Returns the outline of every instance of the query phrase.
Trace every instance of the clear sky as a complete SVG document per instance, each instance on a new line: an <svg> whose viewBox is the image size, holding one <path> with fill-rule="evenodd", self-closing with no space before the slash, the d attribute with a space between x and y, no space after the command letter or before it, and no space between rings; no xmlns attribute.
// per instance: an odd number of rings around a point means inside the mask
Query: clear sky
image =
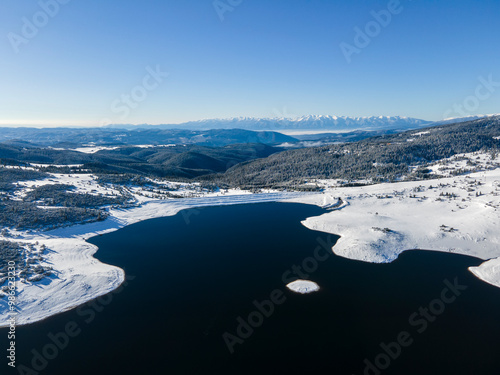
<svg viewBox="0 0 500 375"><path fill-rule="evenodd" d="M500 0L403 0L399 1L321 0L48 0L34 1L0 0L0 125L99 125L109 123L176 123L207 118L242 116L266 117L323 114L343 116L399 115L434 120L450 117L500 112Z"/></svg>

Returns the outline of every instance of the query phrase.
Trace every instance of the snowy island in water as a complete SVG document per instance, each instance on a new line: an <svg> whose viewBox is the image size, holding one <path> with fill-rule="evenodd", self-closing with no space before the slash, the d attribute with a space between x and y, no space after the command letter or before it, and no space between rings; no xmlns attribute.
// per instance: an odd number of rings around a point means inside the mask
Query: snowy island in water
<svg viewBox="0 0 500 375"><path fill-rule="evenodd" d="M307 280L298 279L298 280L292 282L286 285L289 289L297 293L304 294L306 294L318 291L320 288L317 283Z"/></svg>

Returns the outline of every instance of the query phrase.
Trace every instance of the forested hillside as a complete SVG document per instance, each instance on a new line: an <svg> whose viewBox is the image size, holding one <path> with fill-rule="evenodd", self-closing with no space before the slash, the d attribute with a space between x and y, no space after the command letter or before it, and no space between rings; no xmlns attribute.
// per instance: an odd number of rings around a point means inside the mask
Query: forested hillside
<svg viewBox="0 0 500 375"><path fill-rule="evenodd" d="M89 153L40 147L29 144L0 144L0 164L7 165L16 165L26 163L33 163L46 164L48 168L42 168L43 171L73 173L77 173L82 170L94 173L124 173L174 178L191 178L206 174L222 172L235 165L242 162L264 157L284 150L280 148L256 143L258 144L238 144L221 147L210 147L195 145L183 145L168 147L147 147L124 146L111 149L101 150L94 153ZM10 177L3 172L4 177L0 176L0 185L10 181ZM78 167L56 168L50 165L82 165Z"/></svg>
<svg viewBox="0 0 500 375"><path fill-rule="evenodd" d="M500 147L500 117L495 117L462 123L446 125L391 135L385 135L367 139L358 142L286 151L261 159L237 165L223 174L207 176L203 178L214 183L250 188L261 187L282 187L298 185L311 178L320 178L354 180L368 179L373 182L394 181L403 178L417 179L426 177L425 167L429 162L449 157L456 154L486 150L496 153ZM409 168L416 166L421 168Z"/></svg>

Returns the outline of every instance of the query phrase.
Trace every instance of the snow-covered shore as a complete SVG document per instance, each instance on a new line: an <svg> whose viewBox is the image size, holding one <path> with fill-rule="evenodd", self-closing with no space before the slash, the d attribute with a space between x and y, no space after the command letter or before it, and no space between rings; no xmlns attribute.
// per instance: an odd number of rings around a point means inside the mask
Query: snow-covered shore
<svg viewBox="0 0 500 375"><path fill-rule="evenodd" d="M409 249L428 249L470 255L487 261L478 267L470 267L471 272L479 278L500 288L500 233L498 229L500 218L500 168L466 175L425 181L391 183L358 187L334 187L332 181L323 181L324 193L290 193L272 192L256 194L240 191L232 191L195 198L161 200L142 197L141 206L124 209L111 209L109 218L105 221L73 226L40 233L21 233L15 241L44 243L49 250L45 257L45 262L52 266L55 274L50 278L34 284L18 284L17 308L21 309L16 321L19 325L32 323L77 306L117 288L124 279L124 272L115 266L103 264L92 256L98 249L84 241L95 235L107 233L137 222L153 218L174 215L184 209L209 206L243 204L266 202L294 202L321 206L331 209L326 214L304 220L302 224L311 229L336 234L342 236L332 250L339 256L370 262L391 262L402 252ZM7 325L7 314L0 314L0 328ZM4 310L7 302L0 299L0 310ZM184 219L188 222L191 214L187 212Z"/></svg>
<svg viewBox="0 0 500 375"><path fill-rule="evenodd" d="M333 248L334 253L340 256L361 261L380 263L390 262L396 259L401 252L412 249L433 250L467 255L488 260L477 267L471 267L470 271L479 278L493 285L500 287L500 189L500 169L466 175L418 182L402 182L395 184L383 184L359 187L337 188L326 189L323 200L317 196L301 197L292 201L304 203L323 205L328 201L335 202L339 196L344 202L342 206L318 217L309 218L301 222L310 229L336 234L341 237Z"/></svg>
<svg viewBox="0 0 500 375"><path fill-rule="evenodd" d="M137 207L125 209L111 209L109 218L104 221L66 227L40 233L19 232L16 238L8 239L26 243L44 243L47 249L44 264L52 267L54 275L39 282L29 284L17 282L17 297L16 306L19 312L16 318L18 325L30 324L71 309L114 290L124 281L125 274L120 268L102 263L92 256L99 249L85 241L91 237L117 230L125 226L144 220L175 215L181 210L211 206L245 204L282 201L304 195L297 193L273 193L253 194L233 192L227 195L211 195L206 197L165 200L150 200ZM8 326L8 315L1 313L0 318L0 327ZM0 311L7 311L7 302L5 298L0 301ZM186 212L184 218L188 224L191 216L197 212Z"/></svg>

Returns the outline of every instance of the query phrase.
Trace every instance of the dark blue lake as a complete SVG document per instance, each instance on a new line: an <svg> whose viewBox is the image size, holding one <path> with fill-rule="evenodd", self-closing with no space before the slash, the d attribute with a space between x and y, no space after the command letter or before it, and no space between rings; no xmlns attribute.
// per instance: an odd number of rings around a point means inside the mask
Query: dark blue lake
<svg viewBox="0 0 500 375"><path fill-rule="evenodd" d="M39 323L18 328L17 347L17 364L26 366L22 372L8 370L5 359L0 373L64 375L139 374L402 374L497 374L500 363L500 290L476 279L466 268L483 262L475 258L437 252L407 251L391 264L370 264L341 258L325 251L338 237L309 230L301 225L300 220L324 213L319 207L284 203L260 204L214 207L184 211L175 216L145 221L89 240L100 248L96 255L101 261L123 268L127 275L126 285L117 291L75 310L58 315ZM304 295L296 294L286 289L285 282L292 281L294 272L319 284L320 292ZM4 328L0 333L2 349L6 349L7 332ZM51 337L59 338L60 347L55 353ZM65 329L74 335L65 341ZM30 372L34 364L43 370Z"/></svg>

